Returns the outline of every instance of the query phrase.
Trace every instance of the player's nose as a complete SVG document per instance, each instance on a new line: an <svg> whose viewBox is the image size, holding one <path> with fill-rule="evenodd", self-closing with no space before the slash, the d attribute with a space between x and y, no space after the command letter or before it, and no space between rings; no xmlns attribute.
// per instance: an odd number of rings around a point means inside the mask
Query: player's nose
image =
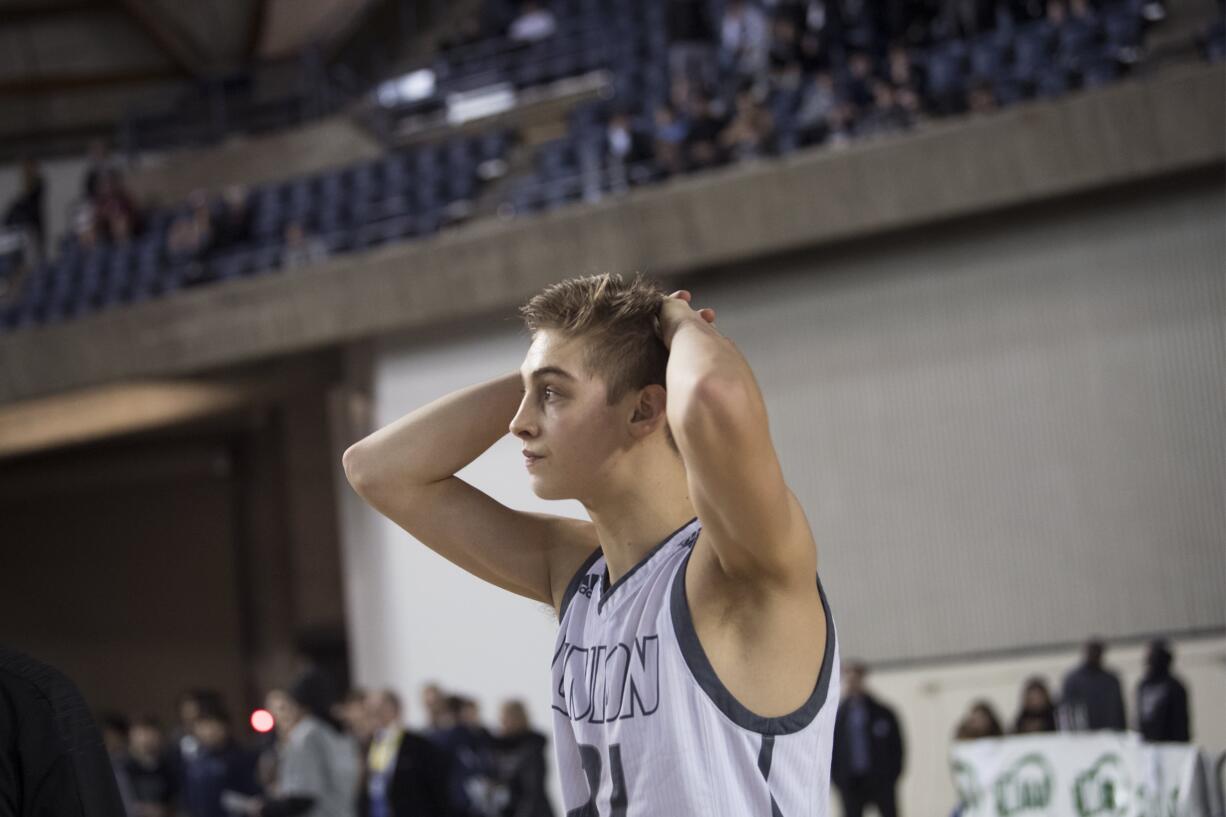
<svg viewBox="0 0 1226 817"><path fill-rule="evenodd" d="M535 420L531 415L531 408L526 396L509 424L509 430L511 434L521 439L535 436L537 432Z"/></svg>

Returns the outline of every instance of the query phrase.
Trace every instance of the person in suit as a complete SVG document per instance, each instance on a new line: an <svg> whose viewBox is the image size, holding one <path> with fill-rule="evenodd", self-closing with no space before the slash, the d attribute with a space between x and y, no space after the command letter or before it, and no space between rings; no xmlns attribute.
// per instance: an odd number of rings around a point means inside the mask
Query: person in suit
<svg viewBox="0 0 1226 817"><path fill-rule="evenodd" d="M450 815L447 786L451 771L449 759L445 752L425 737L406 730L404 723L404 709L400 697L390 688L369 692L367 703L369 719L374 731L367 754L366 782L361 797L360 814L364 817L446 817Z"/></svg>
<svg viewBox="0 0 1226 817"><path fill-rule="evenodd" d="M883 817L897 817L896 786L904 765L904 742L897 718L892 710L869 693L864 684L867 668L863 663L851 662L844 670L844 691L836 717L832 761L832 781L840 793L845 817L861 817L867 805L874 804Z"/></svg>

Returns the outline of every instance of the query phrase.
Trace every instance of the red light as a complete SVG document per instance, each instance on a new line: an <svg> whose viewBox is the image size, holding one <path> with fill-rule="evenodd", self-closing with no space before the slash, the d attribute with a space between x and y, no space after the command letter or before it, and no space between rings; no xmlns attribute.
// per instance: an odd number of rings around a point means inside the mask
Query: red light
<svg viewBox="0 0 1226 817"><path fill-rule="evenodd" d="M272 731L275 725L275 721L271 713L264 709L257 709L252 712L250 719L250 724L255 731L261 733L266 733Z"/></svg>

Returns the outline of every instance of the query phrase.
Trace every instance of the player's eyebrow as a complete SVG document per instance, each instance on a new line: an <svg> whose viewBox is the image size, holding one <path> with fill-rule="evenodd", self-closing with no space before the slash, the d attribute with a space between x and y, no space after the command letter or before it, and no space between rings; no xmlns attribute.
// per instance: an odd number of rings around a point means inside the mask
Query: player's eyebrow
<svg viewBox="0 0 1226 817"><path fill-rule="evenodd" d="M546 366L537 369L530 374L530 379L538 379L547 375L556 375L569 380L576 380L575 377L565 370L555 366Z"/></svg>

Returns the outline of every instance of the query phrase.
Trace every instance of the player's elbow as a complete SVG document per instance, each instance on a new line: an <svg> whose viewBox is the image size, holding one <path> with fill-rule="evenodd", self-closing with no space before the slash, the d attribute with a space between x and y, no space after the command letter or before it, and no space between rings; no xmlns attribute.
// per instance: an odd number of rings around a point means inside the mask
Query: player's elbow
<svg viewBox="0 0 1226 817"><path fill-rule="evenodd" d="M356 493L364 496L371 486L373 478L369 454L363 447L363 443L360 441L349 446L344 452L342 458L342 464L346 478Z"/></svg>
<svg viewBox="0 0 1226 817"><path fill-rule="evenodd" d="M670 422L681 429L681 434L696 441L712 441L736 432L741 425L757 421L760 399L753 384L745 382L740 378L712 372L696 379L684 399L677 408L676 418L670 417Z"/></svg>

